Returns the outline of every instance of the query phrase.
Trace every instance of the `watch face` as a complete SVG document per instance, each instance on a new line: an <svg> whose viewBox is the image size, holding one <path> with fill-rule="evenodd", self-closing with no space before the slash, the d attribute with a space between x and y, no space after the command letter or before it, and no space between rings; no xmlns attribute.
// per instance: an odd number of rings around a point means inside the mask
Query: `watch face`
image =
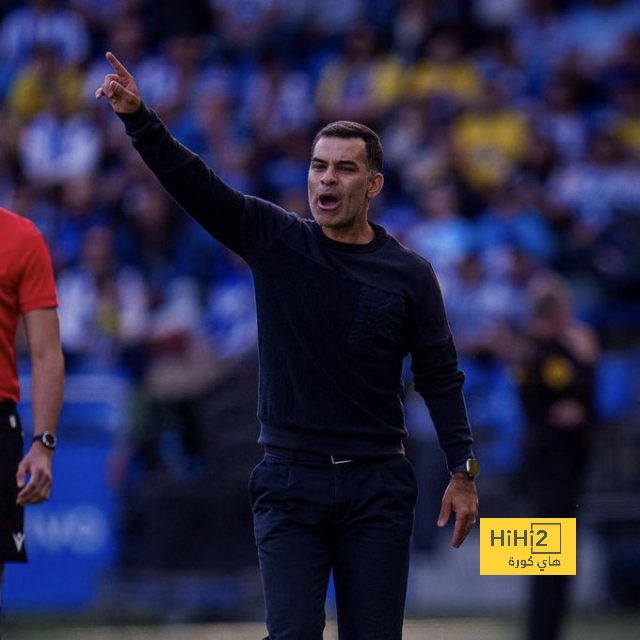
<svg viewBox="0 0 640 640"><path fill-rule="evenodd" d="M466 461L467 471L468 475L472 477L478 476L480 471L479 468L479 462L475 459L469 459Z"/></svg>
<svg viewBox="0 0 640 640"><path fill-rule="evenodd" d="M56 437L52 434L48 432L44 432L43 434L38 435L34 437L34 441L40 441L47 449L54 450L56 447L57 441Z"/></svg>

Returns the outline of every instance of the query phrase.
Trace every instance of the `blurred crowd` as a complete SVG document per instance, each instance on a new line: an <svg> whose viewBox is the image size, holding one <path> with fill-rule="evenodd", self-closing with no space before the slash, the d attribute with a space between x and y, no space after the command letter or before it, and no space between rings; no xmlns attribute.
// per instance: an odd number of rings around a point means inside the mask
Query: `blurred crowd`
<svg viewBox="0 0 640 640"><path fill-rule="evenodd" d="M158 112L175 136L200 155L229 184L307 217L306 176L311 139L319 126L334 119L360 120L380 132L385 150L386 189L374 203L373 218L433 264L442 284L452 328L462 359L500 362L504 328L518 329L526 321L526 284L543 271L558 272L570 282L580 317L595 326L606 348L629 344L637 338L640 305L640 3L630 0L324 0L182 0L0 0L0 204L35 221L50 243L58 281L63 342L69 372L112 372L129 377L151 397L183 399L196 396L254 350L256 335L251 278L245 265L201 231L160 189L132 149L119 120L93 93L109 70L103 53L111 49L135 76L145 103Z"/></svg>

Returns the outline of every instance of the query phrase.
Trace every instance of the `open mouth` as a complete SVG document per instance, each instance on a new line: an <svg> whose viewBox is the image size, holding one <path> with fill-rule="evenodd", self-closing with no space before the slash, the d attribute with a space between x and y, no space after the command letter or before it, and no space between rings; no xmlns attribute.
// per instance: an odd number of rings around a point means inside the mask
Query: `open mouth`
<svg viewBox="0 0 640 640"><path fill-rule="evenodd" d="M332 195L321 195L318 200L319 204L322 209L330 210L334 209L338 207L340 201L336 196Z"/></svg>

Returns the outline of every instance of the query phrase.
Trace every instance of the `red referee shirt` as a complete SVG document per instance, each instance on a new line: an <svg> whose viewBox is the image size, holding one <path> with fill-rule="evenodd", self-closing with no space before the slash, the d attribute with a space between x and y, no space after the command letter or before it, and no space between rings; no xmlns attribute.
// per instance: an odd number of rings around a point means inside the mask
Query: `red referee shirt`
<svg viewBox="0 0 640 640"><path fill-rule="evenodd" d="M33 310L58 307L58 303L52 266L49 252L43 236L32 222L0 207L0 400L19 401L19 386L16 362L15 339L19 319L21 315Z"/></svg>

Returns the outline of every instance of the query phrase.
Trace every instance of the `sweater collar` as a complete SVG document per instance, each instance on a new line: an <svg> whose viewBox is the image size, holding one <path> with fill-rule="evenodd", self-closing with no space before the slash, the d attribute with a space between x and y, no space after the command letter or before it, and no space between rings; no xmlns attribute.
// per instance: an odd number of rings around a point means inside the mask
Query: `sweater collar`
<svg viewBox="0 0 640 640"><path fill-rule="evenodd" d="M338 241L331 239L324 234L321 227L315 221L311 221L311 225L316 236L323 245L333 251L338 251L352 253L368 253L376 251L382 247L386 241L387 237L387 233L383 227L372 222L369 222L375 233L373 240L365 244L357 244Z"/></svg>

